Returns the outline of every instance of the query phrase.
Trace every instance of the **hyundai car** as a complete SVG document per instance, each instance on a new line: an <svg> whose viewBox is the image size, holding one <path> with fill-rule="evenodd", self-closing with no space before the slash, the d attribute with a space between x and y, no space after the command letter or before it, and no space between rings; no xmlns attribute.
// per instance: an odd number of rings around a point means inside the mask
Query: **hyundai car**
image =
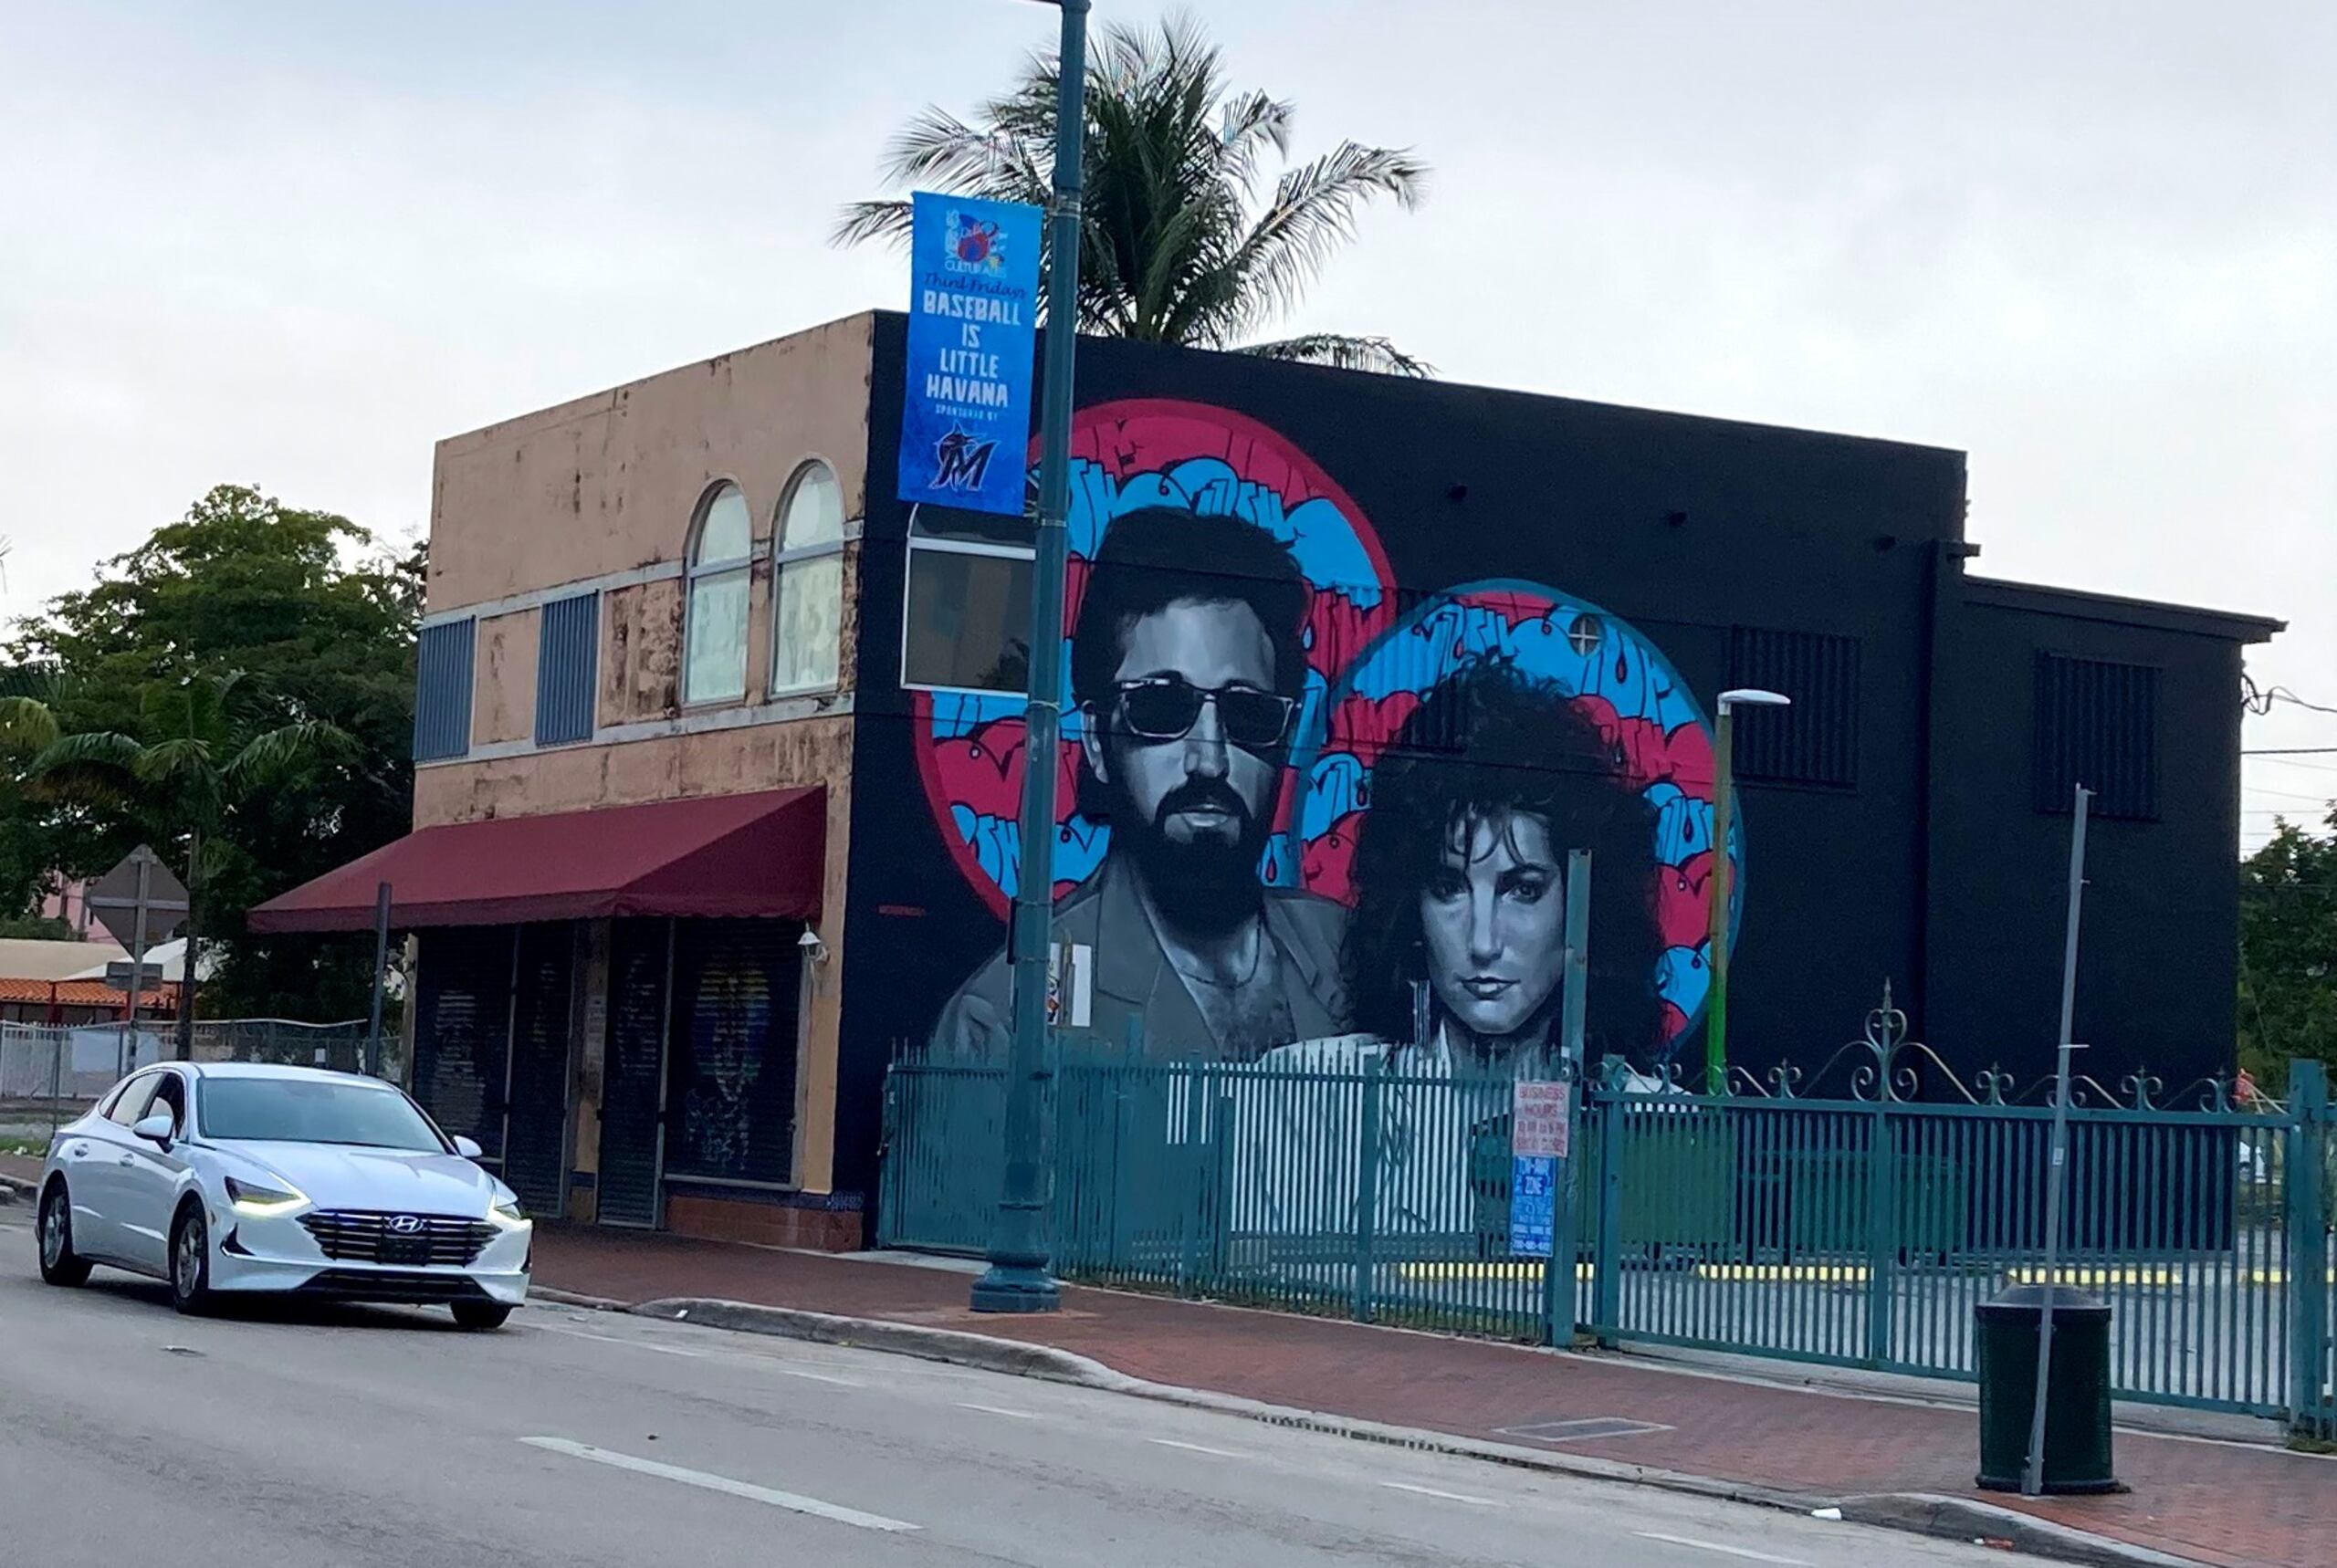
<svg viewBox="0 0 2337 1568"><path fill-rule="evenodd" d="M51 1285L78 1286L100 1264L167 1281L178 1311L199 1313L226 1294L298 1296L349 1302L445 1304L465 1329L498 1329L527 1295L531 1264L533 1224L510 1189L477 1164L478 1145L448 1135L401 1089L372 1078L308 1068L238 1063L168 1062L147 1068L117 1083L89 1113L54 1134L40 1183L36 1224L41 1274Z"/></svg>

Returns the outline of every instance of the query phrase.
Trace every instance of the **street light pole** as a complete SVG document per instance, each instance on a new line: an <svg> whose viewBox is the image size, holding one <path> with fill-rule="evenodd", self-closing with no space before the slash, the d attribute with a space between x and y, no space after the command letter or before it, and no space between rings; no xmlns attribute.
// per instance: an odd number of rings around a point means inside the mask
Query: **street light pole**
<svg viewBox="0 0 2337 1568"><path fill-rule="evenodd" d="M1081 243L1085 26L1091 0L1054 0L1062 13L1042 422L1041 476L1032 595L1018 883L1010 937L1013 1025L1006 1106L1004 1177L986 1271L972 1286L970 1306L977 1312L1040 1312L1058 1310L1061 1297L1051 1271L1052 1159L1049 1145L1052 1074L1047 1000L1053 938L1053 892L1069 462Z"/></svg>
<svg viewBox="0 0 2337 1568"><path fill-rule="evenodd" d="M1734 783L1732 775L1733 713L1736 706L1786 706L1791 698L1765 689L1741 688L1723 692L1717 700L1713 859L1707 883L1709 895L1706 1093L1717 1097L1726 1093L1726 1018L1732 858L1728 851L1733 827Z"/></svg>

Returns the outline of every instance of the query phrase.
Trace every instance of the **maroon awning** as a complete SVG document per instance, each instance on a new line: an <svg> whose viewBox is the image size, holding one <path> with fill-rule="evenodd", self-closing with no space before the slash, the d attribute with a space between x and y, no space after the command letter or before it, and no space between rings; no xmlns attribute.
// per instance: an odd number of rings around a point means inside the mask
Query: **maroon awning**
<svg viewBox="0 0 2337 1568"><path fill-rule="evenodd" d="M392 884L392 925L403 928L624 916L756 916L815 921L821 913L825 816L823 786L672 800L554 814L505 817L423 829L250 910L246 925L255 933L356 931L372 927L379 883Z"/></svg>

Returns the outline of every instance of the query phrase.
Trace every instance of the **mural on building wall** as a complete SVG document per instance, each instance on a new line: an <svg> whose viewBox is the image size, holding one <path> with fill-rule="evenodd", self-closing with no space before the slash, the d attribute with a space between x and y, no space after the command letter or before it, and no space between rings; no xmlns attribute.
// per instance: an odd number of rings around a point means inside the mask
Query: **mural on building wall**
<svg viewBox="0 0 2337 1568"><path fill-rule="evenodd" d="M1650 1065L1666 1059L1703 1005L1705 889L1712 854L1712 751L1706 717L1661 652L1628 623L1557 588L1508 580L1399 593L1370 520L1307 455L1252 419L1203 404L1145 399L1083 410L1074 435L1057 866L1058 940L1093 947L1091 1035L1157 1060L1252 1060L1309 1041L1432 1041L1441 1058L1505 1063L1548 1043L1558 1010L1567 852L1593 849L1590 1026L1595 1046ZM1015 889L1022 742L1020 696L918 694L916 717L920 773L959 868L1003 920ZM985 1059L1003 1055L1009 1030L1009 975L1002 949L964 983L935 1023L936 1049Z"/></svg>

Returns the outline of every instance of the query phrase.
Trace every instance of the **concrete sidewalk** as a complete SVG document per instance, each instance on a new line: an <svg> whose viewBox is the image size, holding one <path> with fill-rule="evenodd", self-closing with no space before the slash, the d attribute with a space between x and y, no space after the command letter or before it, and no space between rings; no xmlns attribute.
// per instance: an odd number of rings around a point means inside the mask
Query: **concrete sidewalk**
<svg viewBox="0 0 2337 1568"><path fill-rule="evenodd" d="M1949 1495L2012 1508L2098 1536L2228 1568L2324 1568L2337 1533L2337 1462L2269 1448L2120 1433L2118 1471L2133 1491L2108 1498L2027 1500L1974 1490L1977 1434L1969 1411L1752 1384L1599 1355L1575 1355L1111 1291L1067 1289L1062 1313L1036 1319L975 1315L962 1273L638 1233L549 1227L539 1235L536 1280L542 1286L628 1303L680 1297L708 1298L983 1334L1068 1350L1133 1377L1305 1410L1701 1477L1823 1505L1866 1493ZM1548 1423L1597 1421L1647 1424L1623 1437L1547 1435Z"/></svg>

